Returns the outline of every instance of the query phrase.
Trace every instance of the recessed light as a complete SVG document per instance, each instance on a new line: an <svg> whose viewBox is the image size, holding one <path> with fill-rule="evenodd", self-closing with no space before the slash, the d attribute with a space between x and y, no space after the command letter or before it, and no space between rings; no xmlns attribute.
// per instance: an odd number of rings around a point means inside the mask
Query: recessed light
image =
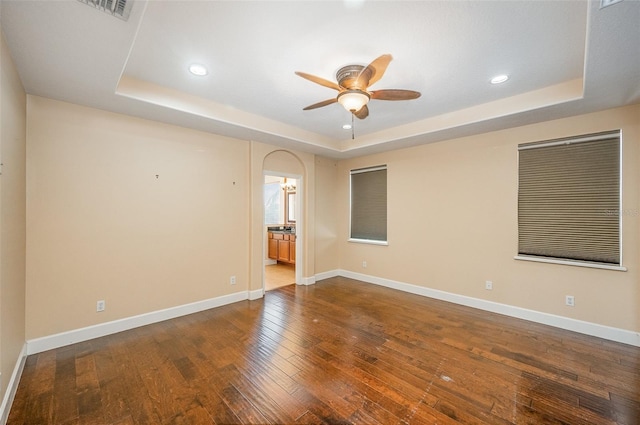
<svg viewBox="0 0 640 425"><path fill-rule="evenodd" d="M366 0L343 0L343 2L346 8L351 9L359 9L364 5L365 1Z"/></svg>
<svg viewBox="0 0 640 425"><path fill-rule="evenodd" d="M341 127L345 130L349 130L352 129L352 125L350 124L345 124Z"/></svg>
<svg viewBox="0 0 640 425"><path fill-rule="evenodd" d="M197 76L204 76L208 74L208 71L206 67L200 64L193 64L189 66L189 71L193 74Z"/></svg>
<svg viewBox="0 0 640 425"><path fill-rule="evenodd" d="M507 75L499 75L494 77L490 80L491 84L498 84L506 82L509 78Z"/></svg>

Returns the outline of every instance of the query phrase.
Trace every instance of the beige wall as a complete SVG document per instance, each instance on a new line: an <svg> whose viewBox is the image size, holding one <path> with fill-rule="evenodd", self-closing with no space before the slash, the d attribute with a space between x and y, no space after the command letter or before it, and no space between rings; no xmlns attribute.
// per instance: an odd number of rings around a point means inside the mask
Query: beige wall
<svg viewBox="0 0 640 425"><path fill-rule="evenodd" d="M317 274L341 269L528 309L635 331L640 330L639 249L639 105L354 159L338 161L255 142L247 142L31 96L28 103L27 200L27 339L34 338L246 290L255 294L262 289L264 253L263 196L264 171L301 175L300 190L303 213L298 226L301 283L311 282ZM517 143L616 129L624 129L624 210L624 263L628 273L516 261ZM351 168L387 163L389 171L389 247L346 243L348 228L348 175ZM96 314L95 304L100 298L107 301L107 311ZM564 307L564 295L576 296L575 308ZM494 291L484 290L485 279L494 281ZM229 286L229 276L237 276L238 285Z"/></svg>
<svg viewBox="0 0 640 425"><path fill-rule="evenodd" d="M25 197L26 187L25 173L26 156L26 96L3 36L0 30L0 162L3 163L0 178L0 371L1 375L0 400L4 397L11 374L19 359L19 355L25 343L25 227L26 205Z"/></svg>
<svg viewBox="0 0 640 425"><path fill-rule="evenodd" d="M238 140L37 97L28 96L27 203L27 340L78 328L247 290L249 286L249 143ZM96 313L96 300L106 300L106 312ZM231 275L237 277L237 285L230 285Z"/></svg>
<svg viewBox="0 0 640 425"><path fill-rule="evenodd" d="M297 226L299 239L296 265L303 282L314 276L314 159L312 154L286 151L266 144L237 140L29 95L28 102L27 253L27 340L238 292L262 290L265 236L263 205L264 170L302 176L298 192L302 200L303 215ZM97 300L106 300L106 312L96 313ZM228 281L235 275L238 283L232 287Z"/></svg>
<svg viewBox="0 0 640 425"><path fill-rule="evenodd" d="M640 235L640 105L453 140L344 161L339 164L337 201L340 219L338 237L340 269L543 312L633 331L640 331ZM609 130L623 129L623 210L623 257L627 272L612 271L514 260L517 248L517 144ZM388 247L348 243L349 198L348 189L349 169L388 164ZM572 308L564 305L564 295L575 295L576 306ZM485 280L493 281L493 291L484 290ZM366 259L367 269L361 266Z"/></svg>
<svg viewBox="0 0 640 425"><path fill-rule="evenodd" d="M336 189L339 185L340 179L338 173L338 161L321 157L316 157L315 165L316 177L316 202L315 249L316 254L315 265L316 274L333 271L340 268L340 261L338 253L338 245L339 211L341 211L337 204Z"/></svg>

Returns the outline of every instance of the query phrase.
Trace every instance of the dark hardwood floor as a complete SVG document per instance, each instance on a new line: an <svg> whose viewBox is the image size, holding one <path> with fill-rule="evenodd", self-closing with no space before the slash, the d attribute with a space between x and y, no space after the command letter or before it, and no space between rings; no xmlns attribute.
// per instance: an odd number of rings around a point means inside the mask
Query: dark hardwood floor
<svg viewBox="0 0 640 425"><path fill-rule="evenodd" d="M246 301L31 356L29 356L7 424L187 424L260 423L459 424L640 424L640 348L624 345L346 279L333 277L308 287L287 286L267 293L262 300Z"/></svg>

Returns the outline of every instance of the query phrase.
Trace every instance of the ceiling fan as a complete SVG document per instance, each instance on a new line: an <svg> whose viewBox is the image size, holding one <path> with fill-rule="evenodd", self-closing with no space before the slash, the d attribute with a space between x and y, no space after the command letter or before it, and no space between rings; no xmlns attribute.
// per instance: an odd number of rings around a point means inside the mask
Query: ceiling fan
<svg viewBox="0 0 640 425"><path fill-rule="evenodd" d="M335 103L339 103L348 111L360 119L365 119L369 114L367 103L372 99L392 101L416 99L421 96L421 92L399 89L387 89L368 91L368 87L378 81L384 74L388 65L393 58L389 53L377 58L367 66L357 65L348 65L339 69L336 74L337 83L303 72L295 72L296 75L321 85L338 91L337 97L333 98L307 106L302 110L310 110L326 106Z"/></svg>

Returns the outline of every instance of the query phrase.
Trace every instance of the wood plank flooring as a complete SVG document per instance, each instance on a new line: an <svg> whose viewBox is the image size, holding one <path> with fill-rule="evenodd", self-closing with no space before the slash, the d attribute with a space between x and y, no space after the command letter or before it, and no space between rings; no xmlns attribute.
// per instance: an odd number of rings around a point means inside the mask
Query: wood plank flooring
<svg viewBox="0 0 640 425"><path fill-rule="evenodd" d="M28 357L7 424L175 424L280 423L321 424L640 424L640 349L343 278L331 278L308 287L288 286L268 292L262 300L245 301Z"/></svg>

